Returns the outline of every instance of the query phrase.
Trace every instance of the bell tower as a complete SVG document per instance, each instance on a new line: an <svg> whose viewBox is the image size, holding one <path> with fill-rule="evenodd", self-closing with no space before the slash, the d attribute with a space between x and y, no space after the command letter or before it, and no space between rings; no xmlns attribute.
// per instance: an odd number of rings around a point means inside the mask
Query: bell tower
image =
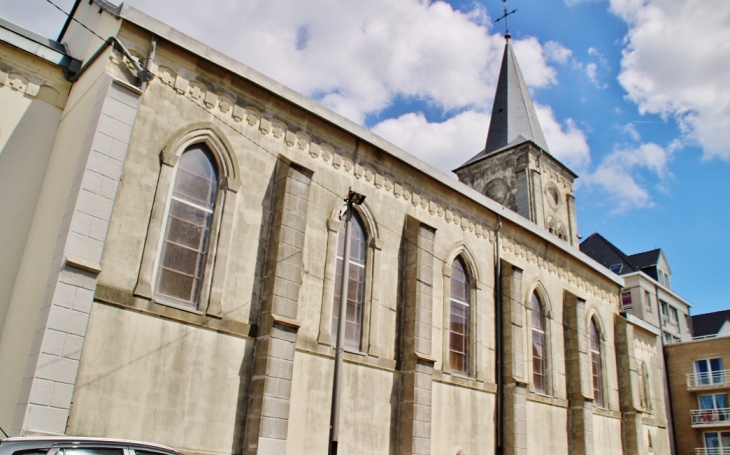
<svg viewBox="0 0 730 455"><path fill-rule="evenodd" d="M460 181L549 231L578 248L577 225L573 184L578 176L551 155L510 41L510 33L505 34L506 41L485 148L461 166L454 170Z"/></svg>

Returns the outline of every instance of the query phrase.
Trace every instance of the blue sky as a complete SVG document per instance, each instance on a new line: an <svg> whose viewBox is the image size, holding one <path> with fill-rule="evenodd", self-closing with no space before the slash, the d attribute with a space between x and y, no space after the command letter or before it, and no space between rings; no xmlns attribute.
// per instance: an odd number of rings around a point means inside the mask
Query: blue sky
<svg viewBox="0 0 730 455"><path fill-rule="evenodd" d="M576 186L579 231L584 237L598 231L628 254L662 247L672 268L672 289L693 304L693 314L729 308L730 238L730 4L727 0L509 0L509 24L516 55L531 91L551 152L579 175ZM131 0L133 6L339 112L445 172L457 167L483 148L503 45L503 23L492 22L503 13L501 0L464 1L372 0L363 3L328 0L218 0L212 9L191 0ZM0 0L0 17L48 37L56 38L65 17L45 0ZM70 11L72 0L54 0L63 10Z"/></svg>

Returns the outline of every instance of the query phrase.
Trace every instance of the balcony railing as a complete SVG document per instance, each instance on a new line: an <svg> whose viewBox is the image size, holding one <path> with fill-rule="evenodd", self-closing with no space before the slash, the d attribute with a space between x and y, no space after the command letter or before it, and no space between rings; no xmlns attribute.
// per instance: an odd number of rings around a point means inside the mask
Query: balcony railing
<svg viewBox="0 0 730 455"><path fill-rule="evenodd" d="M688 374L686 375L687 385L688 389L696 389L717 387L730 386L730 370L717 370L719 371L714 371L702 373Z"/></svg>
<svg viewBox="0 0 730 455"><path fill-rule="evenodd" d="M723 448L697 448L695 454L696 455L730 455L730 447Z"/></svg>
<svg viewBox="0 0 730 455"><path fill-rule="evenodd" d="M722 408L718 409L711 409L691 410L692 426L715 426L730 425L730 408Z"/></svg>

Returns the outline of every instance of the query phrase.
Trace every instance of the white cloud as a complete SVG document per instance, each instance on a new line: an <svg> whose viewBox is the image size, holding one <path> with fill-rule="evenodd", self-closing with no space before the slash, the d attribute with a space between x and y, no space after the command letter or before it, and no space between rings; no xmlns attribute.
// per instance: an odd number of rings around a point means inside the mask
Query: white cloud
<svg viewBox="0 0 730 455"><path fill-rule="evenodd" d="M181 0L131 0L129 3L292 88L316 99L359 123L368 114L380 112L398 97L422 99L445 111L475 106L484 108L491 103L504 41L500 34L489 34L486 9L476 4L466 12L457 11L443 1L395 0L372 0L365 2L333 2L329 0L313 0L305 2L286 0L251 1L223 0L216 2L216 8L188 8ZM530 74L552 73L543 60L539 61L542 49L535 40L532 59L528 66Z"/></svg>
<svg viewBox="0 0 730 455"><path fill-rule="evenodd" d="M557 42L553 41L547 41L544 46L544 51L547 59L559 63L563 64L567 62L569 57L572 55L572 51L561 44Z"/></svg>
<svg viewBox="0 0 730 455"><path fill-rule="evenodd" d="M564 3L569 6L573 6L578 4L587 3L593 3L598 2L603 0L564 0Z"/></svg>
<svg viewBox="0 0 730 455"><path fill-rule="evenodd" d="M410 98L424 101L445 112L467 109L488 110L493 99L504 43L500 32L490 34L491 21L486 10L475 2L471 8L460 12L444 1L408 0L372 0L365 2L333 2L329 0L312 0L305 2L289 0L252 0L245 2L234 0L219 0L214 8L193 8L193 1L169 0L130 0L132 5L292 88L319 101L356 122L362 123L367 115L379 113L398 99ZM546 52L536 38L513 40L527 84L533 87L544 87L556 83L556 72L547 63L548 58L558 62L568 51L556 42Z"/></svg>
<svg viewBox="0 0 730 455"><path fill-rule="evenodd" d="M659 178L661 182L673 177L667 165L677 147L676 143L671 144L665 148L650 142L641 144L635 147L627 146L619 146L611 153L605 156L594 172L583 177L583 184L596 188L605 193L608 203L612 206L611 213L622 213L632 209L640 209L653 207L654 203L647 188L646 177L653 175Z"/></svg>
<svg viewBox="0 0 730 455"><path fill-rule="evenodd" d="M539 41L534 37L529 37L518 41L512 41L512 45L515 53L518 57L519 65L523 75L526 85L533 87L546 87L554 84L558 81L555 69L547 65L546 59L546 55Z"/></svg>
<svg viewBox="0 0 730 455"><path fill-rule="evenodd" d="M430 123L422 113L408 113L396 118L385 120L372 128L373 132L415 155L426 162L447 173L461 165L484 149L490 116L480 112L470 110L461 113L443 122L437 123Z"/></svg>
<svg viewBox="0 0 730 455"><path fill-rule="evenodd" d="M593 63L588 63L585 68L586 74L591 82L595 85L599 85L596 77L597 69L597 64Z"/></svg>
<svg viewBox="0 0 730 455"><path fill-rule="evenodd" d="M633 140L637 142L641 140L641 138L640 134L633 123L628 123L621 128L622 132L630 136Z"/></svg>
<svg viewBox="0 0 730 455"><path fill-rule="evenodd" d="M590 151L585 133L577 127L573 119L567 119L562 126L555 117L553 110L548 106L543 106L535 103L535 108L549 148L552 155L575 172L579 173L585 170L590 163Z"/></svg>
<svg viewBox="0 0 730 455"><path fill-rule="evenodd" d="M626 21L629 27L622 59L622 69L619 80L628 93L628 99L636 103L641 113L653 113L675 119L687 139L701 145L706 159L717 158L730 161L730 85L727 81L730 71L730 4L727 0L611 0L611 11Z"/></svg>

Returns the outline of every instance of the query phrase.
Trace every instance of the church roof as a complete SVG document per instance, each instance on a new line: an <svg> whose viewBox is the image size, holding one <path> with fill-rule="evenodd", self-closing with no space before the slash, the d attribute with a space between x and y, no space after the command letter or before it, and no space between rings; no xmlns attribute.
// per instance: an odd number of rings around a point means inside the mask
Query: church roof
<svg viewBox="0 0 730 455"><path fill-rule="evenodd" d="M536 114L530 95L525 83L508 36L506 43L496 91L485 149L461 166L473 163L504 149L528 141L532 142L544 151L549 152L547 144Z"/></svg>

